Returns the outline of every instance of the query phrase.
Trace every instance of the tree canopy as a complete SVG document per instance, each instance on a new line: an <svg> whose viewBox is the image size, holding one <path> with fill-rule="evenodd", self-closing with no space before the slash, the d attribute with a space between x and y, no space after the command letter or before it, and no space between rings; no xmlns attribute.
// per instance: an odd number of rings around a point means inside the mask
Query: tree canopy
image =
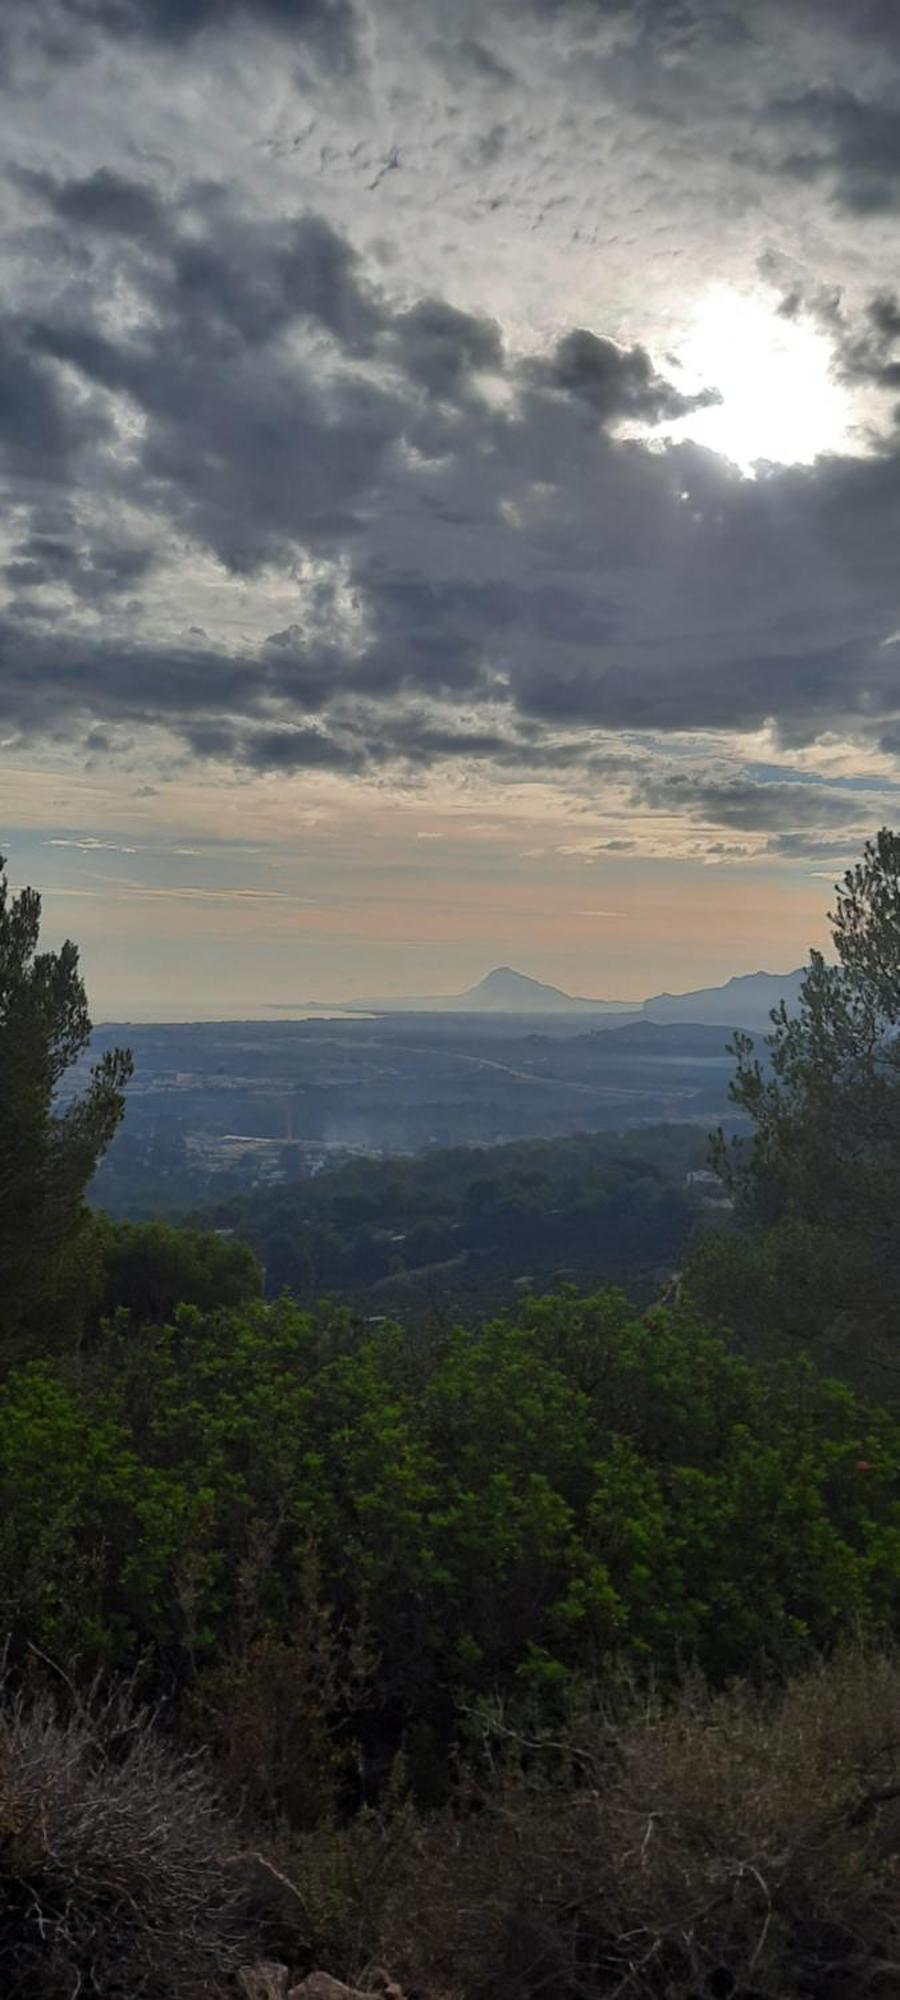
<svg viewBox="0 0 900 2000"><path fill-rule="evenodd" d="M868 1382L899 1373L896 1302L900 1285L900 835L882 828L838 887L831 922L835 960L812 950L795 1011L780 1005L762 1051L746 1032L734 1036L737 1069L730 1094L751 1125L751 1140L715 1141L714 1161L735 1196L737 1229L706 1240L694 1258L689 1276L691 1294L704 1308L717 1310L755 1347L784 1341L809 1345L831 1364Z"/></svg>
<svg viewBox="0 0 900 2000"><path fill-rule="evenodd" d="M124 1112L124 1089L132 1073L128 1051L112 1049L91 1068L81 1091L65 1091L66 1077L90 1044L91 1026L76 944L66 940L58 951L40 949L41 899L31 887L11 896L4 861L0 856L0 1352L8 1359L43 1321L42 1344L46 1344L51 1324L60 1335L80 1322L89 1282L89 1223L83 1197L100 1158Z"/></svg>

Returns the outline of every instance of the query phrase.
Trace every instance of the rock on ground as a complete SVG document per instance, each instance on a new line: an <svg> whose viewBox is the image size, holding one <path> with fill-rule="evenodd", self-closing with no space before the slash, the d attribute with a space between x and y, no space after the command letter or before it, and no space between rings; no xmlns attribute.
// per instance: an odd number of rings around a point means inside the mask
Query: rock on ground
<svg viewBox="0 0 900 2000"><path fill-rule="evenodd" d="M237 1976L237 1987L240 2000L371 2000L377 1995L379 2000L405 2000L400 1987L380 1968L374 1969L368 1979L365 1989L354 1988L320 1970L314 1971L291 1987L289 1969L283 1965L265 1961L241 1969Z"/></svg>

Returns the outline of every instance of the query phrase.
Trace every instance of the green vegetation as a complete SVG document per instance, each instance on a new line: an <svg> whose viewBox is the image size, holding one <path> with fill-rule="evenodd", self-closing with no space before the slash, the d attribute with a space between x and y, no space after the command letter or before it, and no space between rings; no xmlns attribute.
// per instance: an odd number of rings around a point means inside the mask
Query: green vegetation
<svg viewBox="0 0 900 2000"><path fill-rule="evenodd" d="M70 1335L80 1324L93 1249L84 1193L124 1111L123 1091L131 1072L130 1056L120 1050L111 1050L94 1066L85 1092L64 1102L61 1091L67 1073L87 1045L91 1029L76 947L67 941L58 952L38 952L41 900L31 888L10 898L4 863L0 856L0 1348L6 1354L35 1345L42 1349Z"/></svg>
<svg viewBox="0 0 900 2000"><path fill-rule="evenodd" d="M751 1668L792 1667L851 1631L887 1632L897 1607L900 1543L893 1491L900 1429L803 1366L768 1373L749 1366L682 1312L637 1318L622 1297L533 1301L518 1315L428 1338L391 1326L365 1331L337 1313L316 1321L288 1302L207 1314L183 1307L167 1330L116 1328L99 1354L68 1370L37 1362L9 1378L0 1397L0 1618L17 1640L122 1669L153 1658L184 1687L257 1641L286 1645L309 1610L310 1575L316 1573L315 1616L327 1615L375 1649L369 1688L378 1739L394 1714L400 1734L452 1714L457 1699L602 1669L621 1656L669 1675L689 1656L716 1682Z"/></svg>
<svg viewBox="0 0 900 2000"><path fill-rule="evenodd" d="M479 1149L440 1149L422 1158L360 1159L303 1180L221 1202L204 1218L249 1240L265 1268L268 1296L275 1298L285 1289L310 1304L324 1293L371 1312L418 1320L436 1309L443 1317L487 1311L512 1303L517 1283L547 1289L566 1281L626 1284L631 1294L650 1301L670 1275L695 1227L698 1211L685 1175L705 1162L706 1136L695 1128L675 1126L621 1135L593 1133Z"/></svg>
<svg viewBox="0 0 900 2000"><path fill-rule="evenodd" d="M825 1144L852 1114L857 1130L832 1172L888 1187L893 1054L862 1032L867 923L884 924L884 885L896 854L885 835L846 888L839 976L813 960L798 1022L776 1019L768 1069L741 1043L735 1093L754 1123L753 1145L723 1161L737 1197L736 1224L697 1247L678 1301L645 1308L618 1291L522 1294L506 1312L408 1311L403 1322L315 1297L329 1241L333 1290L378 1280L386 1223L434 1269L450 1239L485 1240L558 1275L566 1245L586 1235L640 1264L640 1216L656 1215L644 1277L686 1218L636 1149L586 1140L341 1172L245 1205L242 1223L269 1258L281 1239L299 1261L296 1289L266 1303L254 1251L236 1237L85 1216L83 1183L117 1114L129 1059L120 1055L67 1110L59 1087L88 1027L73 949L40 958L35 899L9 906L4 980L2 1171L28 1183L32 1236L4 1240L0 1280L0 1623L7 1673L0 1713L0 1970L19 2000L159 1992L176 2000L219 2000L245 1952L357 1976L379 1956L416 1992L489 2000L558 1994L569 2000L889 1993L900 1946L896 1869L900 1419L894 1398L870 1388L890 1327L887 1286L877 1293L870 1350L857 1280L890 1222L828 1211L834 1270L854 1311L853 1381L830 1378L800 1350L830 1342L802 1291L820 1241L810 1208L829 1180L806 1126Z"/></svg>
<svg viewBox="0 0 900 2000"><path fill-rule="evenodd" d="M832 922L835 963L812 952L796 1013L776 1010L763 1058L746 1035L735 1037L736 1074L731 1097L753 1125L750 1143L718 1141L717 1164L735 1196L737 1228L700 1246L688 1276L691 1295L702 1312L719 1316L753 1352L808 1348L823 1364L876 1391L896 1395L900 1374L896 1305L900 1272L900 837L883 829L839 887Z"/></svg>
<svg viewBox="0 0 900 2000"><path fill-rule="evenodd" d="M161 1325L172 1318L180 1304L208 1310L218 1306L234 1306L261 1294L263 1276L251 1249L244 1242L228 1240L210 1230L176 1229L161 1222L142 1225L109 1223L99 1217L95 1234L101 1259L102 1287L94 1310L99 1323L125 1310L138 1325Z"/></svg>

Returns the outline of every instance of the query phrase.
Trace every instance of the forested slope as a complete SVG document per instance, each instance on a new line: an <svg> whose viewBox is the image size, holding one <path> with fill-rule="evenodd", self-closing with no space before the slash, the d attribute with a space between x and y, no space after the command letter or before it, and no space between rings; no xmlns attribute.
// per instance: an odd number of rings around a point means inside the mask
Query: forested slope
<svg viewBox="0 0 900 2000"><path fill-rule="evenodd" d="M573 1280L583 1285L626 1283L633 1294L649 1299L679 1263L702 1211L686 1176L704 1164L708 1143L695 1127L661 1127L630 1134L584 1134L561 1140L524 1142L491 1148L440 1149L421 1158L354 1161L309 1179L293 1181L220 1203L199 1218L217 1228L227 1227L252 1245L265 1270L267 1295L274 1298L286 1287L307 1303L326 1292L371 1311L397 1311L406 1319L440 1305L443 1312L482 1310L511 1302L516 1284L531 1283L538 1289Z"/></svg>

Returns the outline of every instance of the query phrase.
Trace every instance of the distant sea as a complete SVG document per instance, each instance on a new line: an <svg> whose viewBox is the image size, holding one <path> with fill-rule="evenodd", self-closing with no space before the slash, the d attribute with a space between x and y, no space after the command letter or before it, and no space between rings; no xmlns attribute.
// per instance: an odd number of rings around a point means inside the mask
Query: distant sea
<svg viewBox="0 0 900 2000"><path fill-rule="evenodd" d="M231 1025L274 1026L289 1022L349 1020L364 1021L380 1018L373 1013L338 1010L285 1008L268 1009L265 1014L243 1012L223 1013L221 1009L198 1010L188 1013L174 1012L163 1013L146 1012L138 1016L110 1015L95 1025L102 1029L151 1026Z"/></svg>

